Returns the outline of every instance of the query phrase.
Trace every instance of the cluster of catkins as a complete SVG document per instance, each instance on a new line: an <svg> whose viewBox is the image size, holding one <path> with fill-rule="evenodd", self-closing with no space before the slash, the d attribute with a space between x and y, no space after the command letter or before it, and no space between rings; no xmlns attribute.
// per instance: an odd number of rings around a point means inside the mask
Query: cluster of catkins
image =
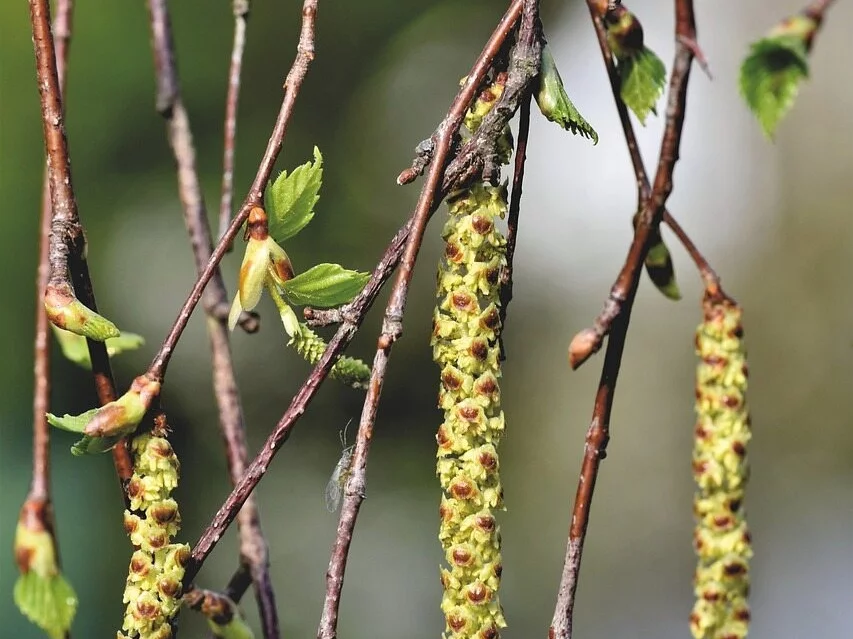
<svg viewBox="0 0 853 639"><path fill-rule="evenodd" d="M694 585L696 602L690 617L692 634L697 639L741 639L746 636L750 615L747 599L749 587L748 564L752 551L743 504L745 487L748 477L747 446L751 436L749 416L745 400L747 384L747 368L740 307L717 291L710 291L704 301L704 321L697 330L696 347L700 362L697 369L696 410L698 416L693 455L693 470L698 489L694 502L696 522L694 544L698 559Z"/></svg>
<svg viewBox="0 0 853 639"><path fill-rule="evenodd" d="M504 414L500 406L499 295L501 276L506 264L505 251L506 240L494 223L506 214L506 187L478 183L447 198L450 217L442 232L447 245L438 272L438 305L435 309L432 342L434 361L441 367L439 405L444 411L444 420L437 433L438 453L437 471L442 489L440 538L449 567L441 569L444 592L441 606L446 620L446 637L492 639L506 625L497 595L502 569L499 530L492 511L503 508L496 446L504 431ZM466 126L473 131L502 91L503 85L497 82L483 93L466 118Z"/></svg>
<svg viewBox="0 0 853 639"><path fill-rule="evenodd" d="M133 439L134 473L127 488L131 508L124 513L124 526L135 549L131 559L123 600L127 605L122 630L117 635L117 639L167 639L172 636L171 622L181 606L182 581L190 553L189 545L169 543L179 530L180 518L177 502L169 496L178 483L179 462L167 439L147 433Z"/></svg>

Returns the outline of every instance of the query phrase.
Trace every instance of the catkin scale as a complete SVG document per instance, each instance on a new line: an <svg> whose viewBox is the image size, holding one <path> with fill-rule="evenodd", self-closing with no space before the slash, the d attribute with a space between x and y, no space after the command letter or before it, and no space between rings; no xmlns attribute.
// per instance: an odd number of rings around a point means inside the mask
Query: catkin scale
<svg viewBox="0 0 853 639"><path fill-rule="evenodd" d="M447 566L440 571L444 591L441 606L446 622L445 637L495 639L506 624L498 598L501 572L500 532L492 512L503 507L503 493L499 476L499 461L496 447L504 432L504 415L500 405L499 308L500 274L506 266L506 239L496 227L495 218L504 218L507 206L506 187L477 183L448 197L449 218L444 227L445 252L439 266L437 296L432 335L433 359L441 368L438 401L445 417L437 432L437 473L443 492L441 501L439 538L444 549ZM500 79L480 95L466 118L466 126L473 132L504 89ZM509 141L504 139L504 161L508 161Z"/></svg>
<svg viewBox="0 0 853 639"><path fill-rule="evenodd" d="M747 599L749 591L748 562L752 555L751 539L745 518L744 499L749 472L746 454L751 435L750 419L745 400L748 369L743 341L742 314L740 307L716 289L706 292L704 303L704 320L696 333L696 352L700 359L697 369L696 403L697 423L694 433L693 472L698 489L694 499L695 532L694 546L698 559L694 580L695 603L690 616L691 632L696 639L743 639L747 634L750 615Z"/></svg>

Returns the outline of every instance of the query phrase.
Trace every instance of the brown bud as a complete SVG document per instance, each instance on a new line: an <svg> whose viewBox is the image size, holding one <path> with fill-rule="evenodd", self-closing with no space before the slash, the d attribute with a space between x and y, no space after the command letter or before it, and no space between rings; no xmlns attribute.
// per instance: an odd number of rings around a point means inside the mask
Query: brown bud
<svg viewBox="0 0 853 639"><path fill-rule="evenodd" d="M269 234L268 225L268 218L266 213L263 208L255 206L250 211L247 220L245 239L251 238L257 240L266 240Z"/></svg>
<svg viewBox="0 0 853 639"><path fill-rule="evenodd" d="M575 370L585 362L589 357L600 349L601 345L601 338L594 329L588 328L581 331L574 336L569 347L569 362L572 369Z"/></svg>

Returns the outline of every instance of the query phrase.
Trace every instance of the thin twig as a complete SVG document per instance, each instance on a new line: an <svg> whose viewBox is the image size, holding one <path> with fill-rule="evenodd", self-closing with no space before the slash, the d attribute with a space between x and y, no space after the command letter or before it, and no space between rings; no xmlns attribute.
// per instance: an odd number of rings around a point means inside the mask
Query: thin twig
<svg viewBox="0 0 853 639"><path fill-rule="evenodd" d="M48 259L50 266L47 288L53 287L74 293L81 303L93 311L98 312L85 254L85 234L79 218L73 186L54 42L51 31L49 0L29 0L47 163L47 177L50 189L52 216ZM115 385L109 359L104 342L87 340L97 396L101 406L116 399ZM120 480L125 501L124 486L132 474L132 462L123 439L112 450L116 470Z"/></svg>
<svg viewBox="0 0 853 639"><path fill-rule="evenodd" d="M820 25L827 11L836 0L816 0L807 6L803 13L814 20Z"/></svg>
<svg viewBox="0 0 853 639"><path fill-rule="evenodd" d="M350 318L343 322L315 367L298 391L259 453L249 466L241 480L220 508L193 549L192 560L186 570L185 581L191 580L213 548L220 539L242 504L265 474L274 456L289 436L294 424L304 412L333 365L352 339L383 285L393 271L409 235L410 228L414 228L414 216L395 235L363 290L350 306ZM469 104L480 81L488 71L490 60L486 60L481 58L460 93L465 96L465 108ZM500 43L505 40L518 16L523 1L514 0L510 11L501 24ZM461 121L461 115L454 127L449 121L446 129L455 131ZM496 46L489 56L494 55L500 47ZM464 171L460 169L457 174L464 175Z"/></svg>
<svg viewBox="0 0 853 639"><path fill-rule="evenodd" d="M224 236L230 224L233 199L234 167L235 144L237 128L237 118L244 49L245 51L247 26L250 9L250 0L233 0L232 5L234 20L234 31L231 58L228 81L224 127L224 142L221 197L219 221L219 237Z"/></svg>
<svg viewBox="0 0 853 639"><path fill-rule="evenodd" d="M158 88L168 87L171 93L159 95L157 103L166 122L169 141L176 161L179 193L183 207L185 223L190 235L197 271L202 271L212 252L211 233L196 164L196 155L188 114L182 101L171 23L165 0L148 0ZM226 321L213 310L228 306L226 291L221 273L217 267L206 291L208 316L207 324L213 363L213 385L232 483L236 483L244 471L248 458L244 422L233 366ZM241 561L248 566L254 585L265 639L277 638L280 633L274 594L269 573L268 547L261 528L257 505L251 497L238 515Z"/></svg>
<svg viewBox="0 0 853 639"><path fill-rule="evenodd" d="M607 38L606 29L594 7L594 0L587 0L591 18L594 27L616 107L635 175L638 195L638 210L642 208L643 204L651 192L651 186L640 151L635 132L628 110L620 95L620 77ZM706 285L719 284L718 276L706 259L673 216L665 208L663 220L672 230L684 247L696 265L702 279Z"/></svg>
<svg viewBox="0 0 853 639"><path fill-rule="evenodd" d="M416 207L411 230L396 281L386 308L360 422L352 464L326 577L326 593L317 635L318 639L336 639L340 601L348 556L360 507L365 497L367 460L388 363L393 345L402 335L402 321L415 263L429 218L442 200L436 197L441 193L444 181L442 177L456 135L473 96L516 21L521 20L518 41L512 55L505 93L490 113L498 113L500 118L491 118L490 128L496 141L520 103L529 105L530 83L538 75L540 50L534 36L538 17L538 1L526 0L511 5L484 49L468 77L467 86L457 96L442 124L438 128L439 134L434 140L429 170ZM481 167L487 172L490 159L487 155ZM473 140L470 149L484 148Z"/></svg>
<svg viewBox="0 0 853 639"><path fill-rule="evenodd" d="M563 571L554 614L549 632L549 639L570 639L572 635L573 610L584 543L599 465L606 454L612 405L638 279L634 277L621 310L617 316L608 342L590 426L587 434L583 460L572 516ZM686 106L687 88L694 51L685 41L695 41L696 34L694 13L692 0L675 0L676 28L676 51L670 83L665 128L653 190L643 209L637 227L654 228L662 220L666 202L673 188L673 171L678 158ZM642 246L636 265L637 270L643 261L648 246Z"/></svg>
<svg viewBox="0 0 853 639"><path fill-rule="evenodd" d="M50 431L46 416L50 409L51 367L50 328L43 302L49 276L49 248L52 214L49 179L46 168L43 183L39 230L39 256L36 281L36 302L34 348L33 435L33 468L30 488L21 510L21 520L30 524L32 528L47 531L51 538L57 566L61 566L61 556L52 503L52 494L50 478ZM54 23L56 65L60 96L65 96L67 59L72 34L73 0L58 0L56 17ZM70 639L70 631L66 631L63 638Z"/></svg>
<svg viewBox="0 0 853 639"><path fill-rule="evenodd" d="M249 191L238 213L227 230L219 240L211 256L200 273L166 338L151 363L147 372L149 377L162 383L171 357L184 330L208 283L216 271L230 244L246 220L251 209L256 206L262 206L265 189L282 146L300 88L314 55L314 26L318 0L304 0L302 10L302 23L296 57L283 85L285 93L277 119Z"/></svg>
<svg viewBox="0 0 853 639"><path fill-rule="evenodd" d="M659 225L653 226L642 222L637 224L633 240L625 263L612 287L602 310L591 327L579 332L572 341L569 350L570 365L575 369L582 365L588 358L599 350L605 337L610 333L613 323L620 313L627 300L628 292L640 277L644 261L648 250L649 238L659 234ZM606 30L595 6L595 0L586 0L596 33L634 171L638 194L638 209L643 210L652 191L627 108L620 96L620 80L612 52L607 40ZM705 284L718 283L718 276L670 213L665 208L662 219L671 227L694 261ZM699 49L694 40L687 40L679 35L678 45L691 48L694 56Z"/></svg>
<svg viewBox="0 0 853 639"><path fill-rule="evenodd" d="M513 271L514 255L517 241L518 223L526 159L532 92L521 101L517 139L515 153L513 178L507 220L506 265L501 274L500 305L500 326L505 324L508 306L513 297ZM500 344L501 360L506 358L505 345L501 333Z"/></svg>

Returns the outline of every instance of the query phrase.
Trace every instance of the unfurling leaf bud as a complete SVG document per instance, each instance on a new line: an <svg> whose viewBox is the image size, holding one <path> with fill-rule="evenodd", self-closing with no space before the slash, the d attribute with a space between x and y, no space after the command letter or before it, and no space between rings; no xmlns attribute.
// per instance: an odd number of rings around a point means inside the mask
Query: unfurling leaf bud
<svg viewBox="0 0 853 639"><path fill-rule="evenodd" d="M110 321L84 305L77 299L69 284L61 285L48 285L45 291L44 302L45 311L51 323L60 328L93 340L102 342L109 338L119 337L121 331Z"/></svg>
<svg viewBox="0 0 853 639"><path fill-rule="evenodd" d="M545 44L542 50L542 60L538 91L535 95L537 103L542 113L548 120L556 123L566 130L593 140L594 144L598 144L598 135L592 127L580 114L567 95L561 78L549 46Z"/></svg>
<svg viewBox="0 0 853 639"><path fill-rule="evenodd" d="M44 500L30 498L23 504L15 534L14 550L16 562L21 573L15 584L13 593L15 604L27 618L54 639L61 639L70 628L76 612L78 602L74 590L61 574L57 561L54 540L49 520L50 504Z"/></svg>
<svg viewBox="0 0 853 639"><path fill-rule="evenodd" d="M101 407L76 416L66 414L61 417L51 414L47 414L48 421L52 426L73 432L81 433L85 436L72 447L72 453L76 455L101 453L111 449L120 439L134 432L150 406L160 392L160 383L143 375L136 378L128 391L120 398Z"/></svg>

